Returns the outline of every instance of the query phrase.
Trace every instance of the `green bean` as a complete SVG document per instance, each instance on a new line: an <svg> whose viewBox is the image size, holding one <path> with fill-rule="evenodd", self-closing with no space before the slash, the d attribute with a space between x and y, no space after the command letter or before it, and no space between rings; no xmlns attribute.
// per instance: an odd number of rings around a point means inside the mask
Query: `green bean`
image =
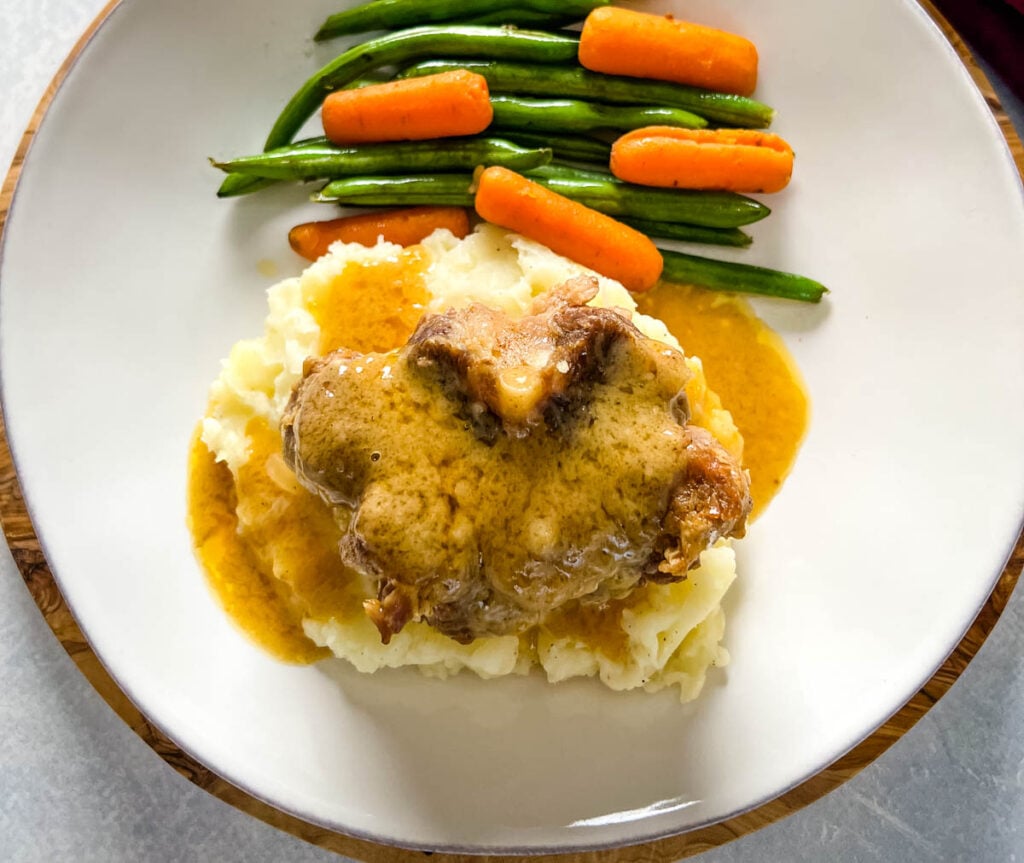
<svg viewBox="0 0 1024 863"><path fill-rule="evenodd" d="M503 130L502 136L523 146L532 147L549 147L553 152L554 158L582 162L592 162L607 166L610 158L611 145L599 139L583 135L574 136L534 133L518 130Z"/></svg>
<svg viewBox="0 0 1024 863"><path fill-rule="evenodd" d="M365 87L389 82L393 80L394 76L385 72L373 70L372 71L349 82L339 89L349 90L360 89Z"/></svg>
<svg viewBox="0 0 1024 863"><path fill-rule="evenodd" d="M707 127L707 120L681 109L657 106L613 106L573 99L538 99L507 95L491 95L491 104L494 111L493 128L500 129L510 128L554 133L563 131L586 132L604 129L626 132L644 126L659 125L697 129Z"/></svg>
<svg viewBox="0 0 1024 863"><path fill-rule="evenodd" d="M664 265L661 281L673 283L690 284L715 290L737 292L782 298L818 304L828 289L816 281L803 276L751 265L714 260L662 249Z"/></svg>
<svg viewBox="0 0 1024 863"><path fill-rule="evenodd" d="M317 202L379 206L448 205L469 207L473 205L474 195L471 189L473 182L473 174L445 174L441 173L397 176L364 176L348 177L332 181L311 198Z"/></svg>
<svg viewBox="0 0 1024 863"><path fill-rule="evenodd" d="M577 20L586 16L592 9L609 4L610 0L439 0L374 0L329 16L314 36L315 41L324 41L340 36L376 30L394 30L422 25L456 21L470 21L477 23L476 18L485 18L480 23L537 23L560 19ZM496 20L507 14L518 15L528 12L522 20Z"/></svg>
<svg viewBox="0 0 1024 863"><path fill-rule="evenodd" d="M217 192L217 197L221 198L236 197L256 192L275 184L275 180L250 174L234 173L225 178ZM309 150L330 145L325 137L316 137L293 143L290 148L294 151Z"/></svg>
<svg viewBox="0 0 1024 863"><path fill-rule="evenodd" d="M575 59L578 46L578 37L506 27L454 26L427 26L394 32L352 47L325 65L304 83L289 101L276 120L265 143L264 151L288 144L304 123L318 108L327 92L341 87L370 71L388 65L405 63L427 55L443 53L455 56L526 60L539 63L557 63Z"/></svg>
<svg viewBox="0 0 1024 863"><path fill-rule="evenodd" d="M274 185L276 181L246 174L234 173L226 177L217 190L217 198L223 198L236 197L253 193Z"/></svg>
<svg viewBox="0 0 1024 863"><path fill-rule="evenodd" d="M545 13L523 8L511 7L513 8L502 9L465 19L465 23L475 25L507 25L537 29L545 29L552 30L561 28L577 22L584 16L552 12ZM601 3L594 5L606 5Z"/></svg>
<svg viewBox="0 0 1024 863"><path fill-rule="evenodd" d="M621 217L619 220L652 238L671 239L697 243L736 247L748 247L752 242L751 236L737 228L711 228L678 223L660 222L637 218Z"/></svg>
<svg viewBox="0 0 1024 863"><path fill-rule="evenodd" d="M305 181L355 175L416 173L422 171L445 171L472 170L479 165L498 165L519 171L532 169L549 163L553 157L551 148L525 148L502 138L487 137L450 138L442 142L432 140L340 147L328 144L316 148L291 146L279 148L269 152L220 162L212 161L213 165L225 171L280 180Z"/></svg>
<svg viewBox="0 0 1024 863"><path fill-rule="evenodd" d="M565 66L542 66L530 63L478 60L435 59L420 62L399 72L398 78L415 77L464 67L485 77L491 93L509 93L521 95L559 97L580 97L609 103L643 105L662 105L688 110L717 124L758 128L769 127L774 115L773 108L750 98L665 82L609 75L589 71L577 65Z"/></svg>
<svg viewBox="0 0 1024 863"><path fill-rule="evenodd" d="M738 227L755 222L769 215L771 210L762 203L736 193L652 188L622 182L606 172L591 171L551 164L527 172L527 176L554 191L610 215L645 219L660 222L676 222L707 227L724 228Z"/></svg>
<svg viewBox="0 0 1024 863"><path fill-rule="evenodd" d="M549 165L524 173L530 178L550 189L609 215L646 219L659 222L676 222L705 227L730 228L750 223L768 215L769 209L758 202L733 193L655 189L623 183L606 174L553 165ZM417 204L450 204L469 206L473 204L472 174L426 173L406 176L361 176L344 178L330 182L314 197L315 201L405 206Z"/></svg>

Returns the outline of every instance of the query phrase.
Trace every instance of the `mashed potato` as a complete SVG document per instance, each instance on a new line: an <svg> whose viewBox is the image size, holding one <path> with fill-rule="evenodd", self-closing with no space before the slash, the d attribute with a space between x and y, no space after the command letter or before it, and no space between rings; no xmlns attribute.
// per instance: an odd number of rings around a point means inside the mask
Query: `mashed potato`
<svg viewBox="0 0 1024 863"><path fill-rule="evenodd" d="M722 598L736 574L732 549L724 542L702 554L701 565L678 584L646 586L607 608L570 620L554 620L524 635L484 638L463 646L420 623L409 624L386 645L358 605L358 596L374 596L375 587L350 572L352 606L343 613L326 613L324 605L295 598L307 637L365 673L389 667L414 666L429 675L444 677L466 668L485 678L542 670L552 683L579 676L595 676L615 690L677 688L684 702L698 696L709 667L724 664ZM211 389L209 409L201 425L202 441L239 483L238 530L265 568L288 589L298 593L301 579L293 574L297 537L266 530L266 510L278 506L272 499L254 502L245 497L253 472L267 480L258 488L295 493L295 483L278 455L256 445L256 437L274 436L294 384L301 378L304 360L321 352L323 331L314 306L350 277L350 266L391 266L409 252L383 242L372 248L338 243L299 277L283 281L268 291L269 312L263 337L236 343ZM534 297L587 270L530 241L486 224L461 241L445 231L436 232L416 250L425 294L414 313L439 312L480 302L514 315L523 314ZM742 452L742 438L715 394L708 390L699 359L687 358L693 377L686 387L694 422L708 429L738 458ZM660 321L638 314L632 296L618 283L599 277L599 293L591 304L627 310L643 333L678 349L678 344ZM330 531L319 530L298 542L319 543L319 552L337 555Z"/></svg>

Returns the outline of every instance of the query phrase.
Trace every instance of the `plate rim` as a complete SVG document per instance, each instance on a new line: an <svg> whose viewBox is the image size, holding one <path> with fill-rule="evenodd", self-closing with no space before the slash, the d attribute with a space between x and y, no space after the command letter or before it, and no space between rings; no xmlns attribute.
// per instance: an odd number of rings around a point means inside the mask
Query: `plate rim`
<svg viewBox="0 0 1024 863"><path fill-rule="evenodd" d="M377 861L407 860L425 850L419 846L386 844L392 840L363 833L347 833L317 824L259 798L207 768L135 705L128 690L108 671L77 622L48 563L22 492L17 467L7 436L0 391L0 524L15 562L36 605L59 642L95 690L144 743L190 782L238 809L311 844L358 859ZM449 844L435 854L439 863L454 863L465 854L527 854L539 860L582 861L583 854L646 851L660 859L679 859L717 847L792 814L839 787L880 756L936 704L973 660L1000 618L1024 568L1024 522L987 597L962 636L921 687L890 716L831 763L788 788L724 820L678 832L609 844L577 845L568 851L555 848L486 849ZM45 89L20 140L0 190L0 261L3 253L5 229L16 197L21 169L57 92L99 30L127 0L109 0L75 43ZM914 0L914 4L940 31L982 95L1004 139L1019 176L1024 182L1024 147L988 79L955 29L929 0Z"/></svg>

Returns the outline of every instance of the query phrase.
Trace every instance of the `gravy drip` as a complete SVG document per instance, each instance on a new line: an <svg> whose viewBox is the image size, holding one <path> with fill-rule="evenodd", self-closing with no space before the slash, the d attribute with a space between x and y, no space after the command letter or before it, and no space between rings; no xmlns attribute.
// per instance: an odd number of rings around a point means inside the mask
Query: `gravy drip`
<svg viewBox="0 0 1024 863"><path fill-rule="evenodd" d="M793 465L807 429L809 417L809 399L797 367L781 338L757 317L746 300L693 287L663 284L638 297L639 312L660 318L677 339L686 354L701 357L709 388L716 392L731 414L744 440L743 463L750 473L754 507L750 521L760 515L779 490Z"/></svg>

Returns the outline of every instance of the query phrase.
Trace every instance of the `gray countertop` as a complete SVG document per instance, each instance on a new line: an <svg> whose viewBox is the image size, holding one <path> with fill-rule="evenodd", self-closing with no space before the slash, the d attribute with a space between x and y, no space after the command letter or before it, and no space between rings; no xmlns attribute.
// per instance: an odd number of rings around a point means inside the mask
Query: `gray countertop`
<svg viewBox="0 0 1024 863"><path fill-rule="evenodd" d="M0 552L0 850L3 861L332 861L338 858L272 828L228 806L182 779L124 725L73 665L37 609L5 547ZM786 820L694 859L711 863L751 861L1013 861L1024 857L1024 663L1024 596L1019 589L979 655L942 701L883 757L836 791ZM10 164L23 130L53 73L106 0L0 0L0 166ZM1024 106L1003 89L1000 93L1018 128L1024 135Z"/></svg>

